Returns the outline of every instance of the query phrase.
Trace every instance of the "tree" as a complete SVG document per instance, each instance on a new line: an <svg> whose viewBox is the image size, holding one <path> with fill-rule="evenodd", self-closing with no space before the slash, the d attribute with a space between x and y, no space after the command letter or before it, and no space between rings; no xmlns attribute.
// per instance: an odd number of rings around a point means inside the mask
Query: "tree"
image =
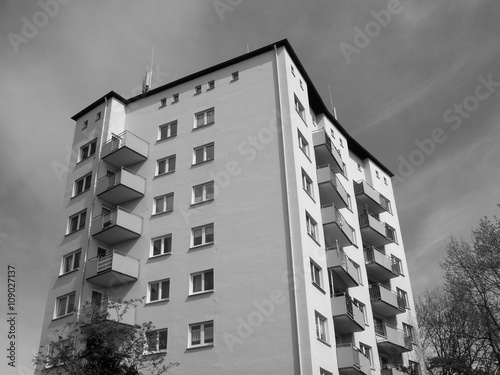
<svg viewBox="0 0 500 375"><path fill-rule="evenodd" d="M142 298L119 302L107 302L106 309L94 308L90 305L84 306L82 318L66 325L62 331L57 331L57 340L50 343L47 350L41 350L35 357L33 361L35 365L46 367L51 374L64 375L140 375L145 371L152 375L159 375L167 372L169 368L179 365L176 363L165 363L165 355L161 352L155 352L145 355L145 351L148 347L148 335L155 329L151 322L140 325L127 325L122 320L129 310L142 303ZM113 320L109 311L113 311Z"/></svg>

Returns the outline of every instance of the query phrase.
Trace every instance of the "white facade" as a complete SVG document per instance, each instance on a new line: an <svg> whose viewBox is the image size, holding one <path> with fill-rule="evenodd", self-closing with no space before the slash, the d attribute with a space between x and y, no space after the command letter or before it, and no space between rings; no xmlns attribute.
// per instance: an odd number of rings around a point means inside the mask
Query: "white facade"
<svg viewBox="0 0 500 375"><path fill-rule="evenodd" d="M76 123L73 145L75 152L67 182L59 245L54 263L52 288L48 297L41 346L52 340L54 330L78 316L84 303L146 296L147 303L127 317L132 322L152 321L168 341L160 345L168 360L181 364L168 372L174 374L378 374L399 374L396 365L418 364L420 349L404 336L412 331L416 341L417 329L410 283L389 171L348 135L324 105L287 41L282 41L127 100L112 92L74 116Z"/></svg>

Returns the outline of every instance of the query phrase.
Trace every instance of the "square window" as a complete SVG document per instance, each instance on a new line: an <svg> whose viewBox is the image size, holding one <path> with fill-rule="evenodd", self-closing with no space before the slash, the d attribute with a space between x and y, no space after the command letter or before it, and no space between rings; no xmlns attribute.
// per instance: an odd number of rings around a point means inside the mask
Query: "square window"
<svg viewBox="0 0 500 375"><path fill-rule="evenodd" d="M316 334L318 339L326 343L328 342L328 337L327 320L326 318L317 312L315 312L315 316Z"/></svg>
<svg viewBox="0 0 500 375"><path fill-rule="evenodd" d="M71 314L75 309L75 299L76 293L72 293L57 298L56 303L55 318L57 318Z"/></svg>
<svg viewBox="0 0 500 375"><path fill-rule="evenodd" d="M160 102L160 107L165 107L167 104L167 100L166 98L162 98Z"/></svg>
<svg viewBox="0 0 500 375"><path fill-rule="evenodd" d="M81 251L77 251L63 257L60 274L61 275L65 274L78 269L80 265Z"/></svg>
<svg viewBox="0 0 500 375"><path fill-rule="evenodd" d="M311 198L314 198L313 191L313 183L311 179L303 169L302 172L302 186L303 188Z"/></svg>
<svg viewBox="0 0 500 375"><path fill-rule="evenodd" d="M192 202L193 204L208 201L214 199L214 183L213 181L202 184L193 187L193 197Z"/></svg>
<svg viewBox="0 0 500 375"><path fill-rule="evenodd" d="M157 176L160 175L173 172L175 171L176 159L176 157L177 156L174 155L161 159L157 161L156 174Z"/></svg>
<svg viewBox="0 0 500 375"><path fill-rule="evenodd" d="M316 242L318 238L317 223L306 211L306 222L307 232Z"/></svg>
<svg viewBox="0 0 500 375"><path fill-rule="evenodd" d="M90 189L91 186L92 174L89 174L75 181L74 186L73 193L73 197L82 193Z"/></svg>
<svg viewBox="0 0 500 375"><path fill-rule="evenodd" d="M193 347L204 346L213 344L214 340L214 326L213 321L210 321L202 323L197 323L189 325L189 347Z"/></svg>
<svg viewBox="0 0 500 375"><path fill-rule="evenodd" d="M214 143L211 143L206 145L198 147L194 149L193 160L193 165L199 164L204 162L209 161L214 159Z"/></svg>
<svg viewBox="0 0 500 375"><path fill-rule="evenodd" d="M166 124L159 126L159 133L158 140L161 140L173 137L177 135L177 125L178 125L177 121L173 121Z"/></svg>
<svg viewBox="0 0 500 375"><path fill-rule="evenodd" d="M192 229L191 239L192 247L214 243L214 224L208 224L203 226L197 227Z"/></svg>
<svg viewBox="0 0 500 375"><path fill-rule="evenodd" d="M96 151L97 141L96 139L86 144L80 148L79 161L82 161L94 155Z"/></svg>
<svg viewBox="0 0 500 375"><path fill-rule="evenodd" d="M309 158L309 144L305 138L301 133L302 132L298 131L298 136L299 148L303 151L305 155Z"/></svg>
<svg viewBox="0 0 500 375"><path fill-rule="evenodd" d="M311 259L310 261L310 265L311 275L312 282L321 288L322 286L322 270L320 266L318 265Z"/></svg>
<svg viewBox="0 0 500 375"><path fill-rule="evenodd" d="M172 99L172 103L176 103L179 102L179 94L177 93L175 94L173 94Z"/></svg>
<svg viewBox="0 0 500 375"><path fill-rule="evenodd" d="M164 280L148 283L148 302L152 302L165 300L169 300L169 295L170 279L164 279Z"/></svg>
<svg viewBox="0 0 500 375"><path fill-rule="evenodd" d="M301 118L305 121L305 110L303 106L297 97L298 96L294 96L295 109Z"/></svg>
<svg viewBox="0 0 500 375"><path fill-rule="evenodd" d="M236 81L239 79L239 72L237 71L232 73L232 78L231 82Z"/></svg>
<svg viewBox="0 0 500 375"><path fill-rule="evenodd" d="M215 82L216 81L212 80L208 82L208 89L206 90L211 90L215 88Z"/></svg>
<svg viewBox="0 0 500 375"><path fill-rule="evenodd" d="M70 217L69 219L67 233L68 234L75 232L85 227L86 217L86 210Z"/></svg>
<svg viewBox="0 0 500 375"><path fill-rule="evenodd" d="M152 257L165 254L171 254L172 248L172 235L168 235L152 239L151 242L151 249L150 256Z"/></svg>
<svg viewBox="0 0 500 375"><path fill-rule="evenodd" d="M190 294L194 294L206 292L214 290L214 273L213 269L191 274L191 278L190 283L191 287L190 290Z"/></svg>
<svg viewBox="0 0 500 375"><path fill-rule="evenodd" d="M201 85L197 85L195 88L195 95L201 94L202 90L202 89Z"/></svg>
<svg viewBox="0 0 500 375"><path fill-rule="evenodd" d="M209 109L195 114L195 123L194 127L195 129L210 125L214 123L214 108Z"/></svg>
<svg viewBox="0 0 500 375"><path fill-rule="evenodd" d="M162 329L154 331L146 333L147 339L147 353L153 353L157 352L166 351L167 349L168 329Z"/></svg>
<svg viewBox="0 0 500 375"><path fill-rule="evenodd" d="M170 193L165 195L154 198L154 205L153 214L157 214L171 211L173 210L174 194Z"/></svg>

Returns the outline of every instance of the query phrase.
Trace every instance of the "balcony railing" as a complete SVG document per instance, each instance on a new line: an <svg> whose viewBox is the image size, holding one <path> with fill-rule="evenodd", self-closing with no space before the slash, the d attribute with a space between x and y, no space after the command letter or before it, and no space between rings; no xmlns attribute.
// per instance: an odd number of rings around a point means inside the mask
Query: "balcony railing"
<svg viewBox="0 0 500 375"><path fill-rule="evenodd" d="M139 259L127 255L114 250L112 252L102 257L93 258L87 261L87 281L91 282L102 287L112 287L129 283L137 280L139 271Z"/></svg>
<svg viewBox="0 0 500 375"><path fill-rule="evenodd" d="M330 165L325 165L318 167L317 174L320 196L320 201L322 205L333 204L339 208L344 208L349 207L350 203L349 201L350 199L349 195L346 191L339 179L335 174L332 169Z"/></svg>
<svg viewBox="0 0 500 375"><path fill-rule="evenodd" d="M344 293L339 293L332 296L331 301L335 330L336 333L344 334L363 331L364 329L364 317L363 313L357 305L353 301L350 296Z"/></svg>
<svg viewBox="0 0 500 375"><path fill-rule="evenodd" d="M102 153L102 159L108 163L117 167L132 165L146 160L148 156L149 143L128 131L126 131L118 135L113 135L111 140L103 144Z"/></svg>
<svg viewBox="0 0 500 375"><path fill-rule="evenodd" d="M93 318L102 313L108 314L107 320L111 321L119 321L121 324L134 326L135 322L135 307L131 305L129 307L126 311L122 311L122 304L117 300L109 298L104 298L99 301L94 301L90 304L84 305L80 310L80 318L83 323L91 323Z"/></svg>
<svg viewBox="0 0 500 375"><path fill-rule="evenodd" d="M370 276L379 281L383 281L399 276L400 274L399 264L393 261L394 260L385 254L380 250L374 246L364 247L364 255L367 272Z"/></svg>
<svg viewBox="0 0 500 375"><path fill-rule="evenodd" d="M341 155L339 150L335 148L329 136L323 128L318 130L312 133L313 140L313 144L315 149L315 153L317 165L321 165L330 164L332 170L336 173L343 173L343 164Z"/></svg>
<svg viewBox="0 0 500 375"><path fill-rule="evenodd" d="M404 375L405 373L397 368L395 367L391 368L382 368L381 371L381 375Z"/></svg>
<svg viewBox="0 0 500 375"><path fill-rule="evenodd" d="M406 335L402 330L400 330L393 326L387 324L375 325L375 332L377 336L377 344L380 349L385 352L394 354L398 353L407 352L412 350L412 342L411 337Z"/></svg>
<svg viewBox="0 0 500 375"><path fill-rule="evenodd" d="M363 239L366 242L377 247L381 247L390 243L397 243L396 234L395 229L388 224L382 222L376 218L368 212L364 212L359 215L359 222Z"/></svg>
<svg viewBox="0 0 500 375"><path fill-rule="evenodd" d="M332 204L328 205L321 206L322 219L324 230L326 248L338 246L342 247L356 244L354 230L348 223L336 207Z"/></svg>
<svg viewBox="0 0 500 375"><path fill-rule="evenodd" d="M140 237L142 232L142 224L143 218L131 212L120 207L117 207L114 211L108 212L93 218L91 228L91 235L95 238L105 243L112 244Z"/></svg>
<svg viewBox="0 0 500 375"><path fill-rule="evenodd" d="M352 344L340 344L336 346L338 367L340 375L350 375L352 374L367 375L371 374L371 367L370 360L368 357Z"/></svg>
<svg viewBox="0 0 500 375"><path fill-rule="evenodd" d="M404 298L397 295L397 293L391 290L387 287L381 284L372 284L369 289L370 297L371 302L373 311L387 317L396 315L405 312L406 308L406 303Z"/></svg>
<svg viewBox="0 0 500 375"><path fill-rule="evenodd" d="M348 288L358 286L360 281L359 278L359 267L357 267L350 258L346 255L344 251L336 247L332 248L327 248L326 255L327 266L330 271Z"/></svg>
<svg viewBox="0 0 500 375"><path fill-rule="evenodd" d="M120 204L135 199L143 197L145 193L146 179L139 175L134 173L123 167L118 170L108 175L101 178L97 181L96 194L99 198L114 205Z"/></svg>
<svg viewBox="0 0 500 375"><path fill-rule="evenodd" d="M390 201L364 180L359 181L354 183L354 189L357 201L359 206L368 206L368 210L373 213L378 214L382 212L391 212L391 208Z"/></svg>

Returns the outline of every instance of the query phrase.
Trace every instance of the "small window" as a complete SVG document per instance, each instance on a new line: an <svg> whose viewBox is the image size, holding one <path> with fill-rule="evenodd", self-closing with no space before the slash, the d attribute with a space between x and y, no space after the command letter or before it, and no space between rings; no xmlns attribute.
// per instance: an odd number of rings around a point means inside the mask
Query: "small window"
<svg viewBox="0 0 500 375"><path fill-rule="evenodd" d="M407 293L403 290L399 288L395 288L397 289L398 303L399 307L400 307L404 309L409 309L408 297Z"/></svg>
<svg viewBox="0 0 500 375"><path fill-rule="evenodd" d="M192 229L191 241L193 247L214 243L214 225L212 224L202 226L198 227Z"/></svg>
<svg viewBox="0 0 500 375"><path fill-rule="evenodd" d="M311 259L310 262L310 266L312 282L319 287L322 288L322 270L320 266L318 265Z"/></svg>
<svg viewBox="0 0 500 375"><path fill-rule="evenodd" d="M370 366L373 367L374 363L373 362L372 352L372 348L369 346L362 343L359 344L360 352L363 354L368 358L370 362Z"/></svg>
<svg viewBox="0 0 500 375"><path fill-rule="evenodd" d="M298 96L294 96L295 108L295 109L301 118L305 121L305 110L303 106L297 97Z"/></svg>
<svg viewBox="0 0 500 375"><path fill-rule="evenodd" d="M178 125L177 121L173 121L166 124L159 126L159 135L158 140L162 140L173 137L177 135L177 125Z"/></svg>
<svg viewBox="0 0 500 375"><path fill-rule="evenodd" d="M97 141L98 140L94 140L90 142L81 147L80 150L79 161L82 161L94 155L96 151Z"/></svg>
<svg viewBox="0 0 500 375"><path fill-rule="evenodd" d="M315 312L315 316L316 334L318 339L323 342L327 343L328 341L328 337L327 320L326 318L317 312Z"/></svg>
<svg viewBox="0 0 500 375"><path fill-rule="evenodd" d="M366 310L366 305L361 302L355 299L354 298L354 303L359 309L362 313L363 315L364 323L367 327L369 325Z"/></svg>
<svg viewBox="0 0 500 375"><path fill-rule="evenodd" d="M154 203L153 214L158 214L166 212L169 212L173 210L174 194L170 193L165 195L154 198Z"/></svg>
<svg viewBox="0 0 500 375"><path fill-rule="evenodd" d="M303 151L305 155L309 158L309 144L305 138L301 133L302 132L298 131L298 136L299 148Z"/></svg>
<svg viewBox="0 0 500 375"><path fill-rule="evenodd" d="M331 129L330 132L332 138L335 139L335 134L333 129Z"/></svg>
<svg viewBox="0 0 500 375"><path fill-rule="evenodd" d="M419 375L421 374L420 367L419 363L409 360L409 364L410 372L411 375Z"/></svg>
<svg viewBox="0 0 500 375"><path fill-rule="evenodd" d="M342 172L343 176L347 179L348 178L347 173L347 168L345 162L342 162Z"/></svg>
<svg viewBox="0 0 500 375"><path fill-rule="evenodd" d="M202 86L200 85L199 85L195 87L195 95L201 94L202 90Z"/></svg>
<svg viewBox="0 0 500 375"><path fill-rule="evenodd" d="M62 365L63 363L60 359L57 363L52 360L57 358L61 352L63 353L68 350L71 346L71 343L69 339L65 339L67 340L62 340L57 342L53 342L49 344L48 352L48 356L49 358L45 366L47 368L49 368L58 365Z"/></svg>
<svg viewBox="0 0 500 375"><path fill-rule="evenodd" d="M379 180L380 178L379 171L376 171L376 176Z"/></svg>
<svg viewBox="0 0 500 375"><path fill-rule="evenodd" d="M157 161L156 175L160 175L173 172L175 171L176 159L176 157L177 156L174 155L161 159Z"/></svg>
<svg viewBox="0 0 500 375"><path fill-rule="evenodd" d="M318 239L317 222L307 213L306 214L306 220L307 232L316 242Z"/></svg>
<svg viewBox="0 0 500 375"><path fill-rule="evenodd" d="M237 71L232 73L232 78L231 82L236 81L239 79L239 72Z"/></svg>
<svg viewBox="0 0 500 375"><path fill-rule="evenodd" d="M166 329L162 329L146 333L147 339L147 353L155 353L165 351L167 350L167 346L168 330Z"/></svg>
<svg viewBox="0 0 500 375"><path fill-rule="evenodd" d="M153 302L165 300L169 300L169 294L170 280L169 279L148 283L148 302Z"/></svg>
<svg viewBox="0 0 500 375"><path fill-rule="evenodd" d="M190 294L194 294L206 292L214 290L214 273L213 269L191 274L191 278L190 283L191 287L190 290Z"/></svg>
<svg viewBox="0 0 500 375"><path fill-rule="evenodd" d="M94 121L97 121L101 119L101 112L99 111L96 116L96 120Z"/></svg>
<svg viewBox="0 0 500 375"><path fill-rule="evenodd" d="M361 173L362 169L361 166L358 162L357 164L357 168L359 172L360 171Z"/></svg>
<svg viewBox="0 0 500 375"><path fill-rule="evenodd" d="M87 128L88 126L88 120L85 120L83 124L82 130Z"/></svg>
<svg viewBox="0 0 500 375"><path fill-rule="evenodd" d="M86 217L86 210L84 211L72 216L69 218L68 227L67 233L69 234L77 231L85 227Z"/></svg>
<svg viewBox="0 0 500 375"><path fill-rule="evenodd" d="M56 305L55 318L57 318L65 316L71 314L75 309L75 299L76 293L72 293L61 297L58 297L56 301Z"/></svg>
<svg viewBox="0 0 500 375"><path fill-rule="evenodd" d="M403 270L402 264L401 260L393 255L391 255L392 265L392 270L398 274L400 275L404 275Z"/></svg>
<svg viewBox="0 0 500 375"><path fill-rule="evenodd" d="M212 80L208 82L208 86L207 90L211 90L215 88L215 82L216 81Z"/></svg>
<svg viewBox="0 0 500 375"><path fill-rule="evenodd" d="M299 84L301 89L303 90L303 85L302 80L299 80Z"/></svg>
<svg viewBox="0 0 500 375"><path fill-rule="evenodd" d="M152 239L151 242L151 249L150 256L152 257L161 255L166 254L171 254L172 248L172 237L169 233L169 235L156 238Z"/></svg>
<svg viewBox="0 0 500 375"><path fill-rule="evenodd" d="M212 108L195 114L195 125L194 127L195 129L210 125L214 123L214 108Z"/></svg>
<svg viewBox="0 0 500 375"><path fill-rule="evenodd" d="M302 186L303 188L311 198L314 198L313 191L313 183L311 179L303 169L302 172Z"/></svg>
<svg viewBox="0 0 500 375"><path fill-rule="evenodd" d="M333 373L321 368L320 369L320 375L333 375Z"/></svg>
<svg viewBox="0 0 500 375"><path fill-rule="evenodd" d="M204 162L209 161L214 159L214 143L211 143L206 145L198 147L194 149L193 160L193 165L199 164Z"/></svg>
<svg viewBox="0 0 500 375"><path fill-rule="evenodd" d="M160 107L165 107L167 104L167 100L166 98L162 98L160 102Z"/></svg>
<svg viewBox="0 0 500 375"><path fill-rule="evenodd" d="M202 323L197 323L189 325L189 347L196 347L203 346L212 345L214 341L214 326L213 321L210 321Z"/></svg>
<svg viewBox="0 0 500 375"><path fill-rule="evenodd" d="M339 142L341 147L343 148L344 147L342 138L339 138Z"/></svg>
<svg viewBox="0 0 500 375"><path fill-rule="evenodd" d="M295 75L295 71L293 66L291 64L290 69L291 67L291 73L294 77Z"/></svg>
<svg viewBox="0 0 500 375"><path fill-rule="evenodd" d="M387 178L385 177L383 177L384 184L387 185L388 185L387 180Z"/></svg>
<svg viewBox="0 0 500 375"><path fill-rule="evenodd" d="M89 174L75 181L74 186L73 196L76 196L90 189L91 186L92 174Z"/></svg>
<svg viewBox="0 0 500 375"><path fill-rule="evenodd" d="M213 181L202 184L193 187L193 198L192 200L193 204L208 201L214 199L214 183Z"/></svg>
<svg viewBox="0 0 500 375"><path fill-rule="evenodd" d="M78 269L80 265L81 251L77 251L63 257L60 274L62 275Z"/></svg>
<svg viewBox="0 0 500 375"><path fill-rule="evenodd" d="M177 93L175 94L173 94L172 99L172 103L176 103L179 102L179 94Z"/></svg>
<svg viewBox="0 0 500 375"><path fill-rule="evenodd" d="M403 328L404 336L409 338L413 344L414 342L415 344L415 338L413 326L403 323Z"/></svg>

